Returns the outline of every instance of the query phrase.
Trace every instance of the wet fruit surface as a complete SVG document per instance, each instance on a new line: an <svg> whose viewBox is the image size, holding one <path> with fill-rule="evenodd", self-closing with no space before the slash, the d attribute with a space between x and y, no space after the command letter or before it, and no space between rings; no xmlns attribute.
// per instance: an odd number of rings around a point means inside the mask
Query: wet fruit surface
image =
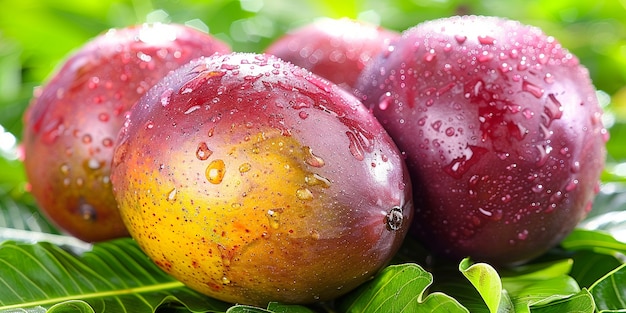
<svg viewBox="0 0 626 313"><path fill-rule="evenodd" d="M340 19L323 18L312 23L293 30L269 46L265 52L307 69L337 84L347 90L351 91L360 73L368 62L378 53L386 49L391 41L399 37L399 33L371 24L346 18Z"/></svg>
<svg viewBox="0 0 626 313"><path fill-rule="evenodd" d="M194 58L219 52L228 52L229 48L209 35L186 27L173 24L152 24L110 30L86 44L67 59L63 65L36 94L24 118L25 127L23 144L25 156L24 162L32 193L44 213L63 230L85 241L98 241L128 235L118 213L109 178L110 164L117 135L123 123L125 112L154 84L165 74Z"/></svg>
<svg viewBox="0 0 626 313"><path fill-rule="evenodd" d="M427 22L406 31L389 52L379 55L364 72L357 85L358 91L406 156L413 183L416 214L412 232L430 249L440 255L455 258L468 257L497 264L514 264L532 259L558 243L587 213L598 190L599 176L604 164L607 133L601 122L601 111L586 69L579 65L578 60L556 41L536 28L497 18L469 16L448 18Z"/></svg>
<svg viewBox="0 0 626 313"><path fill-rule="evenodd" d="M134 107L121 133L114 157L111 178L122 215L132 235L148 255L163 269L192 288L216 298L231 302L263 305L270 301L305 303L331 299L349 291L372 276L394 255L407 232L412 215L411 189L407 170L394 143L375 119L355 98L337 86L303 69L269 56L250 54L232 54L201 59L188 64L165 78Z"/></svg>

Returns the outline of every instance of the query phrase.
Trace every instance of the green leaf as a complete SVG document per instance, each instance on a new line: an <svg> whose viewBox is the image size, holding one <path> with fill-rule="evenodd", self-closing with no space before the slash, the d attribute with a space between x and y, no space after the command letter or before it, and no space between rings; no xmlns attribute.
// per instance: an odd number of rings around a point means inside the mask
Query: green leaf
<svg viewBox="0 0 626 313"><path fill-rule="evenodd" d="M86 302L81 300L70 300L68 301L62 302L54 305L47 310L47 313L95 313L94 309Z"/></svg>
<svg viewBox="0 0 626 313"><path fill-rule="evenodd" d="M275 302L270 302L267 309L275 313L314 313L314 311L304 306L296 305L283 304Z"/></svg>
<svg viewBox="0 0 626 313"><path fill-rule="evenodd" d="M584 289L579 292L567 298L562 299L545 304L539 305L534 306L531 310L532 313L559 313L563 312L576 313L593 313L595 309L594 299L588 290Z"/></svg>
<svg viewBox="0 0 626 313"><path fill-rule="evenodd" d="M617 257L586 250L576 251L572 258L574 261L570 274L578 283L581 288L588 288L599 279L620 266L623 262L618 259Z"/></svg>
<svg viewBox="0 0 626 313"><path fill-rule="evenodd" d="M395 312L402 313L435 312L470 312L456 300L440 292L436 292L429 294L425 291L433 281L432 275L416 264L391 265L386 268L371 281L360 287L340 302L341 312L361 312L376 313Z"/></svg>
<svg viewBox="0 0 626 313"><path fill-rule="evenodd" d="M497 312L502 298L502 284L499 276L496 270L486 263L480 263L472 264L469 258L465 258L459 265L459 271L469 280L479 293L487 306L492 313Z"/></svg>
<svg viewBox="0 0 626 313"><path fill-rule="evenodd" d="M237 306L233 306L226 311L226 313L273 313L275 312L269 310L257 307L245 305L235 305Z"/></svg>
<svg viewBox="0 0 626 313"><path fill-rule="evenodd" d="M304 306L298 305L285 304L274 302L269 302L267 309L246 305L237 305L233 306L226 311L226 313L314 313L316 312Z"/></svg>
<svg viewBox="0 0 626 313"><path fill-rule="evenodd" d="M10 190L4 190L0 186L0 228L7 229L25 230L40 233L59 233L45 216L41 214L37 208L27 195L20 191ZM21 240L22 238L10 238L8 233L4 234L0 230L0 240L9 239ZM32 240L32 238L24 238L25 239Z"/></svg>
<svg viewBox="0 0 626 313"><path fill-rule="evenodd" d="M503 288L507 290L515 308L515 312L534 312L534 309L567 299L580 292L580 288L575 280L567 274L572 266L572 260L569 259L555 261L529 265L520 267L505 273L510 276L503 276L502 279Z"/></svg>
<svg viewBox="0 0 626 313"><path fill-rule="evenodd" d="M594 298L598 311L619 310L626 311L626 265L625 263L599 280L590 287L590 291Z"/></svg>
<svg viewBox="0 0 626 313"><path fill-rule="evenodd" d="M561 242L561 245L564 249L573 251L582 250L592 250L612 255L618 252L626 255L626 243L617 240L611 235L607 233L593 230L575 229L572 233Z"/></svg>
<svg viewBox="0 0 626 313"><path fill-rule="evenodd" d="M197 312L224 312L230 305L207 297L186 287L156 267L130 238L95 244L92 250L78 256L49 243L26 244L9 241L0 244L0 308L0 312L22 310L29 310L40 307L61 310L71 307L76 307L83 311L86 303L96 312L153 312L163 305L173 303L184 305L189 310Z"/></svg>

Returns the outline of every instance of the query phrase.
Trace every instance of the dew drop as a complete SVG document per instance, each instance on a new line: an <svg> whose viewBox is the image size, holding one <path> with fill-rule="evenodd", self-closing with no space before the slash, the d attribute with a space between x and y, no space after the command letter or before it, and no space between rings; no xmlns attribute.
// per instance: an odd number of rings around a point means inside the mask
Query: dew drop
<svg viewBox="0 0 626 313"><path fill-rule="evenodd" d="M551 93L548 97L550 101L546 103L545 108L544 106L544 111L551 120L558 119L562 117L563 111L562 104L557 100L555 95Z"/></svg>
<svg viewBox="0 0 626 313"><path fill-rule="evenodd" d="M186 115L190 114L197 110L201 108L201 106L199 105L194 105L187 109L184 113Z"/></svg>
<svg viewBox="0 0 626 313"><path fill-rule="evenodd" d="M533 192L538 193L542 192L544 190L544 186L542 184L538 184L536 185L531 188Z"/></svg>
<svg viewBox="0 0 626 313"><path fill-rule="evenodd" d="M501 197L501 201L506 204L510 202L511 202L512 198L510 194L507 194Z"/></svg>
<svg viewBox="0 0 626 313"><path fill-rule="evenodd" d="M523 109L522 112L523 116L527 119L531 119L534 115L534 113L531 109L527 108Z"/></svg>
<svg viewBox="0 0 626 313"><path fill-rule="evenodd" d="M92 76L87 85L88 89L90 89L92 90L97 88L99 84L99 77L95 77L95 75L93 78Z"/></svg>
<svg viewBox="0 0 626 313"><path fill-rule="evenodd" d="M275 210L268 210L266 214L270 227L274 229L278 229L280 225L280 221L279 214L280 213Z"/></svg>
<svg viewBox="0 0 626 313"><path fill-rule="evenodd" d="M479 56L478 56L477 60L482 63L485 62L489 61L493 59L493 54L489 53L486 51L485 51Z"/></svg>
<svg viewBox="0 0 626 313"><path fill-rule="evenodd" d="M466 41L467 37L463 35L455 35L454 37L458 44L462 44Z"/></svg>
<svg viewBox="0 0 626 313"><path fill-rule="evenodd" d="M225 276L223 276L221 280L221 281L223 285L227 285L231 283L230 279Z"/></svg>
<svg viewBox="0 0 626 313"><path fill-rule="evenodd" d="M252 166L251 165L251 164L246 162L241 164L238 169L240 173L244 173L250 171Z"/></svg>
<svg viewBox="0 0 626 313"><path fill-rule="evenodd" d="M310 186L320 186L324 188L329 188L331 184L330 180L318 174L312 174L305 176L305 183Z"/></svg>
<svg viewBox="0 0 626 313"><path fill-rule="evenodd" d="M66 163L63 163L60 167L59 169L61 173L65 175L69 175L70 170L70 166Z"/></svg>
<svg viewBox="0 0 626 313"><path fill-rule="evenodd" d="M522 90L530 93L537 98L541 98L543 95L544 91L542 88L527 81L523 81L522 84Z"/></svg>
<svg viewBox="0 0 626 313"><path fill-rule="evenodd" d="M577 179L571 179L567 185L566 184L565 190L568 192L573 191L577 186L579 182Z"/></svg>
<svg viewBox="0 0 626 313"><path fill-rule="evenodd" d="M488 150L485 148L474 146L468 146L465 150L462 156L455 158L447 165L443 169L446 173L457 179L461 178L473 165L477 163Z"/></svg>
<svg viewBox="0 0 626 313"><path fill-rule="evenodd" d="M481 35L477 37L479 38L478 39L479 43L484 44L494 44L495 42L495 38L492 37L487 35Z"/></svg>
<svg viewBox="0 0 626 313"><path fill-rule="evenodd" d="M175 187L168 192L167 199L168 202L173 203L176 201L177 195L177 190Z"/></svg>
<svg viewBox="0 0 626 313"><path fill-rule="evenodd" d="M105 122L109 121L110 117L108 113L103 113L105 112L98 114L98 119L103 122Z"/></svg>
<svg viewBox="0 0 626 313"><path fill-rule="evenodd" d="M442 124L442 121L440 120L438 120L434 122L431 125L431 126L434 130L439 131L440 128Z"/></svg>
<svg viewBox="0 0 626 313"><path fill-rule="evenodd" d="M43 142L47 144L51 144L55 142L58 137L63 133L64 128L63 119L61 118L57 118L52 121L46 125L44 129L42 138Z"/></svg>
<svg viewBox="0 0 626 313"><path fill-rule="evenodd" d="M92 142L92 138L91 135L87 134L85 134L82 138L82 142L85 144L90 144Z"/></svg>
<svg viewBox="0 0 626 313"><path fill-rule="evenodd" d="M528 238L528 234L529 234L528 230L523 230L517 234L517 238L520 240L526 240Z"/></svg>
<svg viewBox="0 0 626 313"><path fill-rule="evenodd" d="M196 151L196 156L198 159L203 161L208 159L212 154L213 153L209 148L206 143L207 142L200 142Z"/></svg>
<svg viewBox="0 0 626 313"><path fill-rule="evenodd" d="M488 217L491 217L493 215L491 211L486 210L482 208L478 208L478 211L482 214Z"/></svg>
<svg viewBox="0 0 626 313"><path fill-rule="evenodd" d="M560 202L563 198L563 192L561 191L557 191L550 197L551 207L556 208L557 204L556 203Z"/></svg>
<svg viewBox="0 0 626 313"><path fill-rule="evenodd" d="M96 159L94 158L88 158L84 163L84 168L85 168L90 171L94 171L99 169L104 165Z"/></svg>
<svg viewBox="0 0 626 313"><path fill-rule="evenodd" d="M384 111L385 110L388 108L393 100L393 98L391 94L391 92L387 92L382 95L381 96L379 100L379 106L378 104L379 109Z"/></svg>
<svg viewBox="0 0 626 313"><path fill-rule="evenodd" d="M445 134L450 137L455 135L455 129L453 127L449 127L445 130Z"/></svg>
<svg viewBox="0 0 626 313"><path fill-rule="evenodd" d="M435 53L434 49L430 49L429 52L425 53L423 57L424 61L429 62L433 61L436 57L436 53Z"/></svg>
<svg viewBox="0 0 626 313"><path fill-rule="evenodd" d="M308 113L304 111L300 111L298 114L301 119L306 119L309 115Z"/></svg>
<svg viewBox="0 0 626 313"><path fill-rule="evenodd" d="M574 161L571 166L570 168L571 172L576 173L578 173L580 170L580 162L578 161Z"/></svg>
<svg viewBox="0 0 626 313"><path fill-rule="evenodd" d="M160 102L163 107L167 106L170 102L173 91L172 89L168 89L162 93L160 98Z"/></svg>
<svg viewBox="0 0 626 313"><path fill-rule="evenodd" d="M359 143L357 138L355 134L349 131L345 133L349 139L349 147L348 147L350 152L357 160L361 161L365 159L363 148L361 144Z"/></svg>
<svg viewBox="0 0 626 313"><path fill-rule="evenodd" d="M224 177L225 173L225 164L223 160L219 159L211 162L207 167L205 173L205 175L208 181L213 184L217 184L221 183Z"/></svg>
<svg viewBox="0 0 626 313"><path fill-rule="evenodd" d="M545 82L549 84L555 83L554 82L554 78L550 73L546 73L544 79Z"/></svg>
<svg viewBox="0 0 626 313"><path fill-rule="evenodd" d="M305 163L311 166L319 168L320 167L324 166L325 164L324 160L320 157L315 155L312 153L312 149L308 146L303 146L302 150L304 154L304 159Z"/></svg>
<svg viewBox="0 0 626 313"><path fill-rule="evenodd" d="M535 146L539 153L538 160L537 158L536 165L538 166L542 166L546 163L549 158L549 155L553 148L549 145L544 145L546 146L541 145L537 145Z"/></svg>
<svg viewBox="0 0 626 313"><path fill-rule="evenodd" d="M473 175L469 178L468 183L471 186L476 186L480 179L480 176L476 174L474 175Z"/></svg>
<svg viewBox="0 0 626 313"><path fill-rule="evenodd" d="M313 199L313 195L311 191L307 188L302 188L297 190L296 191L296 197L301 200L309 200Z"/></svg>
<svg viewBox="0 0 626 313"><path fill-rule="evenodd" d="M128 141L124 140L115 148L112 160L112 164L113 166L117 166L121 164L124 160L128 152Z"/></svg>
<svg viewBox="0 0 626 313"><path fill-rule="evenodd" d="M113 147L114 143L113 139L109 138L105 138L102 140L102 144L103 146L108 148Z"/></svg>

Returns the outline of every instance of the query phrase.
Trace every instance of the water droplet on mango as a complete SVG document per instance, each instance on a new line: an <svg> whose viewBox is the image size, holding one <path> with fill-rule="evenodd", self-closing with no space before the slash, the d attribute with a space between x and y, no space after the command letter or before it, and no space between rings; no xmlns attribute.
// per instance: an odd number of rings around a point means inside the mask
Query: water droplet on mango
<svg viewBox="0 0 626 313"><path fill-rule="evenodd" d="M303 146L302 150L304 154L304 159L305 163L311 166L319 168L320 167L324 166L325 164L324 160L320 157L315 155L312 153L312 149L308 146Z"/></svg>
<svg viewBox="0 0 626 313"><path fill-rule="evenodd" d="M246 162L241 164L238 169L240 173L244 173L250 171L252 166L251 165L251 164Z"/></svg>
<svg viewBox="0 0 626 313"><path fill-rule="evenodd" d="M225 173L225 164L223 160L219 159L211 162L207 167L205 173L205 175L208 181L213 184L217 184L221 183L224 177Z"/></svg>
<svg viewBox="0 0 626 313"><path fill-rule="evenodd" d="M176 200L177 194L177 190L178 189L174 188L168 193L167 197L167 201L171 203L175 202Z"/></svg>
<svg viewBox="0 0 626 313"><path fill-rule="evenodd" d="M280 225L280 223L279 212L275 210L268 210L266 214L270 227L274 229L278 229Z"/></svg>
<svg viewBox="0 0 626 313"><path fill-rule="evenodd" d="M522 86L522 90L531 93L534 97L539 98L543 97L544 91L542 88L527 81L523 81Z"/></svg>
<svg viewBox="0 0 626 313"><path fill-rule="evenodd" d="M301 200L309 200L313 199L313 195L312 193L309 189L305 188L301 188L301 189L296 190L296 197Z"/></svg>
<svg viewBox="0 0 626 313"><path fill-rule="evenodd" d="M208 159L212 154L213 153L212 150L211 151L206 143L207 142L200 142L198 146L196 152L196 156L199 160L203 161Z"/></svg>

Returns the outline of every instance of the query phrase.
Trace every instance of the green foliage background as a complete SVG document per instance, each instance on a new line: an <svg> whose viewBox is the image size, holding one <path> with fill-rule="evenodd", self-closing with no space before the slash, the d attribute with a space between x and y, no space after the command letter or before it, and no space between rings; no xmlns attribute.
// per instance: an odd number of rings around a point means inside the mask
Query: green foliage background
<svg viewBox="0 0 626 313"><path fill-rule="evenodd" d="M0 242L7 239L36 242L40 238L60 244L81 245L62 235L39 214L33 200L25 190L27 185L22 165L17 157L22 128L22 115L36 86L41 85L67 55L98 34L112 27L121 27L143 22L161 21L184 23L206 30L230 44L234 51L260 52L274 40L289 30L320 17L350 17L377 23L388 28L401 31L426 20L461 14L474 14L502 16L540 27L576 55L589 70L605 111L604 122L611 135L608 145L607 166L602 178L602 188L589 219L581 226L608 231L617 238L625 241L626 222L612 218L610 223L600 221L602 216L615 216L626 208L626 0L566 1L542 0L387 0L311 0L301 1L279 0L119 0L81 1L47 0L0 0ZM621 243L610 238L595 238L596 234L580 232L563 244L571 253L572 264L551 263L547 266L563 266L566 270L551 270L549 279L561 279L568 274L576 277L581 288L598 286L597 277L575 260L595 261L608 272L624 263L606 254L598 254L590 247L599 247L609 251L625 252ZM507 273L499 273L504 277L501 284L509 290L518 290L513 296L504 295L484 301L502 307L505 300L511 303L526 303L518 273L508 273L517 279L506 279ZM360 307L359 299L368 295L361 292L338 307ZM389 277L397 273L416 272L414 267L389 268ZM597 287L590 290L595 299L610 299ZM448 296L440 294L432 294L424 299L435 303ZM271 312L239 307L230 309L234 312ZM585 289L576 294L581 299L588 299L589 294ZM275 312L287 312L288 308L275 304ZM419 272L416 277L425 278L428 286L429 273ZM624 277L623 271L616 271L610 278ZM438 290L446 291L446 281L443 276L444 283L439 285ZM48 246L35 246L46 251L55 250ZM305 308L290 308L299 312L311 312ZM464 276L473 267L461 269ZM208 307L224 307L212 302ZM446 302L456 307L456 301ZM123 241L119 246L129 248ZM117 249L118 245L103 249ZM539 301L535 307L545 304Z"/></svg>

